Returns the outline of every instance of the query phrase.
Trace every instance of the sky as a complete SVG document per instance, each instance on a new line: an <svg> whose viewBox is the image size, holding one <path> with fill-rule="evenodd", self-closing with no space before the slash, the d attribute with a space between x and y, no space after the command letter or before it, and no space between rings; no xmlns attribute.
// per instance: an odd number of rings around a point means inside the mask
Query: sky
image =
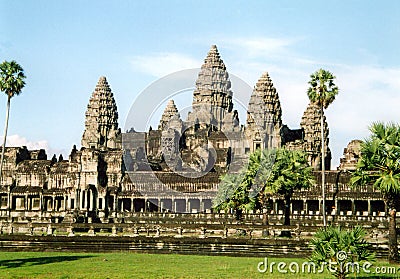
<svg viewBox="0 0 400 279"><path fill-rule="evenodd" d="M74 143L79 147L84 128L85 112L90 97L100 76L106 76L116 99L119 115L119 124L122 129L129 111L136 98L151 84L164 76L180 70L199 68L212 44L216 44L229 72L253 87L263 72L268 72L278 92L283 112L283 123L294 129L299 128L302 115L308 105L307 88L310 74L321 68L331 71L336 77L339 93L336 99L326 111L330 141L329 145L333 156L332 167L336 168L347 144L353 139L365 139L369 134L368 127L373 121L400 122L400 1L360 1L174 1L62 1L11 1L0 0L0 60L15 60L22 66L27 77L26 85L21 94L12 99L8 136L8 146L26 145L30 148L46 148L49 158L54 152L68 155ZM6 96L0 97L0 126L5 120ZM178 104L178 108L190 105L191 97L189 92L188 104ZM241 114L241 123L245 123L245 117Z"/></svg>

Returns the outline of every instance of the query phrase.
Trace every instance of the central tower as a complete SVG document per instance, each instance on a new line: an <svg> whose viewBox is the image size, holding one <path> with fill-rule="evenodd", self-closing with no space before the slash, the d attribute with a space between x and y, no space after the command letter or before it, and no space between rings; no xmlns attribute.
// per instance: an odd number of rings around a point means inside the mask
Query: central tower
<svg viewBox="0 0 400 279"><path fill-rule="evenodd" d="M210 112L215 120L214 125L221 129L224 118L226 114L231 112L233 107L232 98L231 84L228 73L226 70L226 66L221 58L216 45L212 45L211 48L206 57L199 73L196 83L196 87L193 93L193 113L195 114L201 110L206 110Z"/></svg>

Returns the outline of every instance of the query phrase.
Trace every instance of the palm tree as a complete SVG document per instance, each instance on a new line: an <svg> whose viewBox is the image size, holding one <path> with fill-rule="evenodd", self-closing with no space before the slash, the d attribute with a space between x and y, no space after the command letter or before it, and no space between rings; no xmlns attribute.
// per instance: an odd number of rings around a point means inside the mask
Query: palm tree
<svg viewBox="0 0 400 279"><path fill-rule="evenodd" d="M213 198L213 208L217 210L221 210L232 209L236 211L237 218L240 218L241 212L244 206L247 202L248 195L244 191L245 188L243 184L244 178L242 173L236 173L234 174L225 174L220 177L220 183L218 189L217 195Z"/></svg>
<svg viewBox="0 0 400 279"><path fill-rule="evenodd" d="M217 210L224 209L231 209L235 210L237 219L239 219L243 210L251 210L260 206L258 196L264 184L259 181L264 181L269 174L275 159L275 150L263 150L258 149L250 154L248 163L237 173L229 173L221 176L221 180L217 194L213 200L213 208Z"/></svg>
<svg viewBox="0 0 400 279"><path fill-rule="evenodd" d="M323 217L323 224L326 228L326 219L325 196L325 150L324 127L324 111L334 100L339 91L337 86L335 85L334 80L336 78L333 74L326 70L321 69L310 75L311 79L309 82L310 86L307 92L309 98L311 102L315 103L319 106L321 113L321 154L322 188L322 193L323 203L322 207Z"/></svg>
<svg viewBox="0 0 400 279"><path fill-rule="evenodd" d="M312 169L309 164L305 152L298 150L290 150L283 148L277 150L275 162L272 167L271 173L264 182L264 186L263 193L274 193L282 195L284 197L285 205L285 218L284 225L290 225L290 209L291 199L294 191L306 188L308 188L314 184L314 177L312 171Z"/></svg>
<svg viewBox="0 0 400 279"><path fill-rule="evenodd" d="M15 61L9 62L5 61L0 64L0 91L4 92L7 96L7 104L4 134L2 149L0 165L0 181L1 181L3 165L5 149L7 135L9 115L10 106L10 102L12 97L21 93L22 89L25 85L24 79L26 78L24 74L21 66Z"/></svg>
<svg viewBox="0 0 400 279"><path fill-rule="evenodd" d="M258 149L250 155L249 162L238 174L228 174L222 177L216 198L213 199L214 208L219 209L233 208L238 211L254 209L255 207L266 209L269 197L274 194L282 194L285 198L285 225L290 225L290 204L292 195L295 190L308 187L312 185L313 181L312 169L309 165L305 154L301 151L294 151L280 148L278 149L268 149L262 150Z"/></svg>
<svg viewBox="0 0 400 279"><path fill-rule="evenodd" d="M318 230L309 244L313 251L309 260L319 266L324 266L337 278L345 278L351 272L357 272L363 262L367 261L371 262L375 260L375 255L369 251L370 245L365 241L366 233L362 227L355 227L354 229L344 230L339 227L329 227Z"/></svg>
<svg viewBox="0 0 400 279"><path fill-rule="evenodd" d="M397 244L396 221L396 202L399 198L400 190L400 125L392 123L386 124L380 122L376 122L369 127L371 134L366 140L361 143L361 156L358 162L356 171L352 174L351 183L354 187L373 183L374 188L379 190L383 195L385 202L389 212L389 262L398 262L399 258Z"/></svg>

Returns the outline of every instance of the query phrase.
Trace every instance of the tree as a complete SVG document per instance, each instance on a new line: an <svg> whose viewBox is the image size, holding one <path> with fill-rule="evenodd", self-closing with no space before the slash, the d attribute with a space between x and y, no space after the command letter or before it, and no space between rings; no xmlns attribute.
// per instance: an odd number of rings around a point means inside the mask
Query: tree
<svg viewBox="0 0 400 279"><path fill-rule="evenodd" d="M334 80L336 78L333 74L326 70L321 69L310 75L311 80L308 82L310 85L307 92L310 101L317 104L319 106L321 113L321 161L322 181L321 185L322 189L323 207L322 211L323 213L323 224L325 228L326 226L325 189L325 150L324 127L324 109L327 109L330 104L335 100L335 98L339 91L337 86L335 85Z"/></svg>
<svg viewBox="0 0 400 279"><path fill-rule="evenodd" d="M231 208L241 213L242 210L258 208L267 209L268 199L272 194L280 194L284 196L285 200L285 225L290 225L290 204L292 195L295 190L311 186L313 182L312 168L309 165L305 154L301 151L288 150L283 147L278 149L273 149L257 150L250 155L248 164L237 174L227 174L223 176L218 191L217 196L213 199L214 208L219 209L224 209Z"/></svg>
<svg viewBox="0 0 400 279"><path fill-rule="evenodd" d="M7 96L7 103L6 116L3 141L1 157L0 166L0 182L1 180L4 157L7 135L9 115L10 105L11 98L21 93L22 89L25 85L24 79L26 78L23 72L23 68L15 61L9 62L5 61L0 64L0 91L4 92Z"/></svg>
<svg viewBox="0 0 400 279"><path fill-rule="evenodd" d="M356 227L353 229L343 230L339 227L333 227L329 226L329 227L318 230L309 244L313 251L309 260L320 267L325 267L330 272L338 278L345 278L351 272L359 272L360 268L365 261L371 262L375 260L375 255L370 250L370 245L365 241L366 232L360 227Z"/></svg>
<svg viewBox="0 0 400 279"><path fill-rule="evenodd" d="M400 125L392 123L386 124L380 122L376 122L371 125L369 129L371 134L366 140L361 143L361 155L357 165L356 171L352 174L351 185L354 187L370 184L382 193L389 212L389 262L399 262L397 243L396 222L396 202L399 198L400 190Z"/></svg>
<svg viewBox="0 0 400 279"><path fill-rule="evenodd" d="M225 174L220 177L221 181L218 188L218 192L216 196L213 200L213 207L217 210L224 210L231 209L235 210L237 219L240 219L242 210L248 208L248 204L252 204L246 190L246 186L244 184L244 176L243 172L234 174Z"/></svg>
<svg viewBox="0 0 400 279"><path fill-rule="evenodd" d="M237 219L240 219L243 210L250 210L261 207L266 206L263 202L264 200L259 200L259 195L264 185L263 181L270 175L276 154L276 150L262 150L258 149L250 154L248 163L237 173L229 173L221 176L221 180L216 197L213 200L213 206L216 210L225 209L231 209L235 210Z"/></svg>
<svg viewBox="0 0 400 279"><path fill-rule="evenodd" d="M285 203L285 218L284 225L290 225L290 209L291 199L295 190L300 190L312 186L314 182L314 178L311 166L310 168L305 152L298 150L290 150L283 148L277 150L275 163L273 164L271 173L264 182L264 186L263 193L274 193L283 195Z"/></svg>

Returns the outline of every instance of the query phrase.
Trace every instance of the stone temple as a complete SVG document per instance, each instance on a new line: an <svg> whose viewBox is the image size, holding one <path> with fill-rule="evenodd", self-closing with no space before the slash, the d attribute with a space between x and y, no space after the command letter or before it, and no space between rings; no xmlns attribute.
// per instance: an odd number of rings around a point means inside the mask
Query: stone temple
<svg viewBox="0 0 400 279"><path fill-rule="evenodd" d="M210 211L213 197L218 189L219 176L228 171L237 171L246 161L250 153L259 148L271 148L284 146L290 149L300 149L306 152L319 183L321 161L325 160L328 170L331 161L328 124L324 120L326 157L321 159L320 111L316 105L310 102L300 121L300 129L291 129L282 123L282 110L278 93L268 73L263 73L255 85L249 103L245 125L240 125L238 113L233 106L233 93L228 72L216 46L212 45L205 59L196 81L191 110L186 119L182 118L173 100L168 101L157 128L144 132L137 132L133 128L123 134L119 127L117 106L110 85L105 77L100 77L87 105L85 125L80 148L73 147L67 160L48 159L44 150L29 150L25 147L7 147L5 153L5 162L0 183L0 220L5 221L33 221L70 222L78 220L93 222L118 222L122 215L127 216L133 212L164 211L181 212ZM341 194L327 191L327 204L343 211L367 212L384 211L384 203L374 195ZM348 170L353 170L359 155L359 141L353 141L347 146L338 171L327 171L327 187L347 188ZM293 199L292 212L321 212L320 187L317 183L313 189L296 193ZM272 198L274 213L281 211L283 202L280 196Z"/></svg>

